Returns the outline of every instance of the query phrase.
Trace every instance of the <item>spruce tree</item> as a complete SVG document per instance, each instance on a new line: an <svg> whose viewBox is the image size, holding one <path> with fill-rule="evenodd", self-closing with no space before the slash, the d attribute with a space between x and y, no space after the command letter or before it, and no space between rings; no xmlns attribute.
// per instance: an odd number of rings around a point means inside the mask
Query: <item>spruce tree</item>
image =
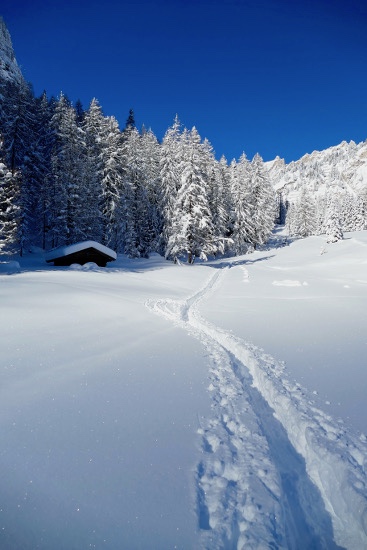
<svg viewBox="0 0 367 550"><path fill-rule="evenodd" d="M6 108L7 114L4 126L4 143L5 161L14 176L17 172L20 182L18 205L20 209L19 227L20 249L21 254L26 243L32 240L32 233L34 228L36 212L33 208L35 199L38 193L38 189L35 185L39 163L37 144L38 140L36 114L36 103L31 87L22 80L20 83L11 83L12 93L11 102Z"/></svg>
<svg viewBox="0 0 367 550"><path fill-rule="evenodd" d="M20 173L9 170L0 158L0 255L12 255L21 252L20 218L21 212L19 204L21 183L21 177ZM3 142L0 139L0 151Z"/></svg>
<svg viewBox="0 0 367 550"><path fill-rule="evenodd" d="M102 181L103 175L102 152L103 147L107 146L104 140L106 122L98 101L94 98L91 102L89 108L84 114L82 125L84 133L83 162L83 170L81 174L83 185L85 201L85 207L81 213L80 222L83 232L87 238L98 241L102 241L103 227L101 210L102 196Z"/></svg>
<svg viewBox="0 0 367 550"><path fill-rule="evenodd" d="M133 109L130 109L129 111L129 115L126 121L125 128L124 132L125 131L129 132L129 131L134 129L136 128L134 112Z"/></svg>
<svg viewBox="0 0 367 550"><path fill-rule="evenodd" d="M245 254L249 249L251 245L251 237L253 228L251 216L253 215L250 209L250 164L245 154L243 152L238 163L234 159L230 165L231 187L232 208L231 215L231 233L232 247L235 255Z"/></svg>
<svg viewBox="0 0 367 550"><path fill-rule="evenodd" d="M51 128L53 132L53 143L51 155L51 166L52 188L50 195L50 223L51 245L69 244L84 239L86 236L79 222L82 209L86 207L81 178L82 162L83 132L77 125L75 111L65 96L61 94L60 98L56 103L55 109L51 121Z"/></svg>
<svg viewBox="0 0 367 550"><path fill-rule="evenodd" d="M23 195L25 200L23 205L27 219L27 225L28 239L30 243L46 248L46 239L49 228L49 187L51 180L51 166L50 162L52 143L52 135L50 127L51 111L46 93L43 93L41 97L36 99L35 104L35 121L32 130L33 142L30 148L22 166L23 180L26 191Z"/></svg>
<svg viewBox="0 0 367 550"><path fill-rule="evenodd" d="M157 139L152 131L148 130L143 132L140 138L140 147L141 169L144 176L144 185L146 190L148 207L147 218L148 230L150 237L150 250L160 252L160 238L162 230L163 220L160 208L161 200L160 162L161 156L161 148Z"/></svg>
<svg viewBox="0 0 367 550"><path fill-rule="evenodd" d="M126 172L126 155L123 146L123 142L121 133L119 129L117 120L113 117L107 117L104 122L103 139L100 156L100 160L102 173L101 186L101 198L100 203L102 227L102 243L116 251L123 251L123 239L124 227L126 220L124 217L124 179Z"/></svg>
<svg viewBox="0 0 367 550"><path fill-rule="evenodd" d="M324 229L328 243L334 243L338 241L343 239L343 234L340 216L340 202L337 195L333 194L328 196L327 199L326 213L325 216Z"/></svg>
<svg viewBox="0 0 367 550"><path fill-rule="evenodd" d="M214 199L211 208L213 216L213 221L216 235L218 235L224 239L224 251L230 248L232 243L230 238L231 232L231 212L233 208L230 184L230 174L228 164L226 159L223 155L217 165L215 176L215 184Z"/></svg>
<svg viewBox="0 0 367 550"><path fill-rule="evenodd" d="M126 165L126 169L124 180L123 212L124 226L124 251L130 257L134 258L147 256L150 248L150 240L148 218L148 198L143 179L144 179L141 162L140 149L140 136L136 128L130 127L124 138L124 145Z"/></svg>
<svg viewBox="0 0 367 550"><path fill-rule="evenodd" d="M275 193L265 170L263 160L259 154L256 154L251 162L250 173L250 189L251 193L250 202L250 241L254 247L266 243L274 226L276 214L276 206Z"/></svg>
<svg viewBox="0 0 367 550"><path fill-rule="evenodd" d="M299 199L290 205L287 217L287 225L289 233L292 236L305 237L314 235L316 231L316 205L314 200L308 191L305 186L303 186L299 195Z"/></svg>
<svg viewBox="0 0 367 550"><path fill-rule="evenodd" d="M162 219L162 230L159 248L159 253L166 254L168 243L174 232L173 224L176 200L178 191L180 187L184 150L184 140L182 136L181 124L176 114L173 125L168 128L164 136L161 148L160 167L160 183L161 187L160 200L160 208Z"/></svg>
<svg viewBox="0 0 367 550"><path fill-rule="evenodd" d="M188 263L193 263L196 258L207 259L208 255L214 255L217 251L217 245L215 241L213 224L208 199L207 176L203 168L204 155L200 137L195 127L187 135L184 151L181 185L177 195L173 220L173 231L167 246L166 257L173 259L186 256Z"/></svg>

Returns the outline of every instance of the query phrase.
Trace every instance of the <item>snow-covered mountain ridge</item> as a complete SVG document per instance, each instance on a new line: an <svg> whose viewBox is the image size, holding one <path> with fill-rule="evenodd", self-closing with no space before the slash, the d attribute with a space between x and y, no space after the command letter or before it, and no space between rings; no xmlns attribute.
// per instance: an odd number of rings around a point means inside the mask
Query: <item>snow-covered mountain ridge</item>
<svg viewBox="0 0 367 550"><path fill-rule="evenodd" d="M367 140L357 144L353 141L348 142L344 141L337 145L321 151L315 151L310 154L306 154L296 161L286 164L283 158L277 157L272 161L265 163L272 183L276 191L281 192L284 198L291 201L295 198L302 187L306 188L310 193L323 195L330 187L339 192L360 193L367 185Z"/></svg>
<svg viewBox="0 0 367 550"><path fill-rule="evenodd" d="M1 16L0 17L0 81L11 81L15 82L19 84L23 79L21 71L18 65L16 60L10 35L8 30Z"/></svg>

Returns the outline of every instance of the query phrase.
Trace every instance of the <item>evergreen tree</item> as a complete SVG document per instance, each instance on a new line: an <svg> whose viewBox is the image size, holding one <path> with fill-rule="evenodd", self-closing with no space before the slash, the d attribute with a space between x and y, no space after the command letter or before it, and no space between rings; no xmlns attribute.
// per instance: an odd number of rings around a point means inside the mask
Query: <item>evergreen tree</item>
<svg viewBox="0 0 367 550"><path fill-rule="evenodd" d="M50 244L48 238L51 227L51 218L53 187L53 182L51 166L51 156L54 143L54 133L51 125L51 121L56 103L48 101L45 91L36 101L37 138L36 147L37 162L34 163L33 182L32 186L34 190L32 198L31 210L34 212L34 219L31 232L33 236L34 243L41 246L44 250Z"/></svg>
<svg viewBox="0 0 367 550"><path fill-rule="evenodd" d="M142 167L140 136L136 128L131 128L125 137L124 141L126 160L126 171L124 179L123 216L125 224L124 235L124 247L125 253L134 258L139 257L147 257L150 250L151 235L149 225L149 203L147 189L145 185L145 179Z"/></svg>
<svg viewBox="0 0 367 550"><path fill-rule="evenodd" d="M340 220L343 231L354 231L357 225L358 213L357 200L355 195L349 192L345 192L340 201L340 206L339 210L340 216Z"/></svg>
<svg viewBox="0 0 367 550"><path fill-rule="evenodd" d="M232 199L231 228L231 238L233 243L232 247L235 254L238 255L245 254L249 249L251 242L251 232L253 227L251 224L250 195L250 186L251 168L245 154L243 152L238 163L234 159L230 165L231 175L231 195Z"/></svg>
<svg viewBox="0 0 367 550"><path fill-rule="evenodd" d="M20 209L19 204L21 181L21 176L18 172L10 171L0 159L0 255L11 255L16 253L20 253L21 249L20 234ZM2 146L2 139L0 142L0 150Z"/></svg>
<svg viewBox="0 0 367 550"><path fill-rule="evenodd" d="M250 227L249 234L250 242L255 246L266 243L274 226L276 213L275 212L276 205L275 198L275 193L265 170L263 160L257 153L251 162L250 177Z"/></svg>
<svg viewBox="0 0 367 550"><path fill-rule="evenodd" d="M202 170L205 176L207 188L207 197L210 211L212 216L213 232L213 238L217 248L216 253L223 253L227 242L226 235L226 231L228 224L228 218L225 206L224 191L225 181L222 177L224 173L220 164L216 161L212 145L205 138L202 144Z"/></svg>
<svg viewBox="0 0 367 550"><path fill-rule="evenodd" d="M9 105L7 108L7 115L3 126L5 160L10 170L14 172L21 167L34 139L34 97L30 86L23 81L20 85L13 85L11 98L8 99Z"/></svg>
<svg viewBox="0 0 367 550"><path fill-rule="evenodd" d="M304 186L301 190L298 201L292 203L287 216L287 225L289 234L293 236L306 237L315 234L316 222L315 224L316 214L316 205L313 199Z"/></svg>
<svg viewBox="0 0 367 550"><path fill-rule="evenodd" d="M51 175L53 182L53 187L50 198L51 205L50 209L51 241L52 246L76 242L85 238L83 230L79 223L80 216L85 204L81 179L83 136L82 130L77 125L75 111L63 94L57 102L51 121L51 126L53 133L53 144L51 156Z"/></svg>
<svg viewBox="0 0 367 550"><path fill-rule="evenodd" d="M148 130L143 132L140 138L140 147L141 169L144 176L144 184L147 196L148 210L147 214L148 218L147 222L148 228L148 232L150 236L150 249L159 252L160 248L160 239L163 221L160 209L161 193L160 168L161 148L157 139L152 131Z"/></svg>
<svg viewBox="0 0 367 550"><path fill-rule="evenodd" d="M316 196L313 202L315 206L315 219L313 225L310 229L313 235L322 235L324 228L324 220L325 216L326 204L325 196L316 195ZM311 210L313 205L311 204Z"/></svg>
<svg viewBox="0 0 367 550"><path fill-rule="evenodd" d="M160 169L160 180L161 184L160 203L160 208L162 219L162 228L161 239L159 247L159 252L165 254L167 249L168 243L174 232L173 223L176 202L178 191L180 187L182 169L183 165L184 143L182 135L180 122L176 114L173 125L167 129L161 146Z"/></svg>
<svg viewBox="0 0 367 550"><path fill-rule="evenodd" d="M325 219L324 228L326 235L328 243L334 243L339 240L343 239L343 234L340 217L340 204L338 200L338 197L334 195L335 196L329 196L327 200L327 205Z"/></svg>
<svg viewBox="0 0 367 550"><path fill-rule="evenodd" d="M284 225L286 220L287 210L287 202L285 202L281 191L277 193L276 201L278 214L278 216L276 222L281 225Z"/></svg>
<svg viewBox="0 0 367 550"><path fill-rule="evenodd" d="M75 104L76 120L78 125L82 124L84 119L85 113L82 103L80 99L78 99Z"/></svg>
<svg viewBox="0 0 367 550"><path fill-rule="evenodd" d="M125 131L128 132L134 129L136 129L135 118L133 109L130 109L129 111L129 115L126 121L125 128L124 132Z"/></svg>
<svg viewBox="0 0 367 550"><path fill-rule="evenodd" d="M226 158L222 156L219 162L216 166L214 187L213 200L211 205L211 209L213 217L213 222L216 235L223 239L224 251L229 250L233 242L230 236L232 232L231 223L231 213L233 209L230 181L230 173Z"/></svg>
<svg viewBox="0 0 367 550"><path fill-rule="evenodd" d="M365 187L360 190L356 199L356 209L355 226L355 230L367 230L367 187Z"/></svg>
<svg viewBox="0 0 367 550"><path fill-rule="evenodd" d="M173 232L169 240L166 253L166 257L174 259L183 255L187 257L188 263L193 263L196 257L206 260L209 254L215 254L218 249L215 241L211 214L208 201L208 195L206 175L203 169L203 150L199 134L195 127L187 135L187 140L185 146L181 183L177 196L173 221Z"/></svg>
<svg viewBox="0 0 367 550"><path fill-rule="evenodd" d="M17 172L21 182L19 192L18 205L20 209L18 230L20 242L20 253L22 254L26 241L30 239L35 214L32 208L34 198L37 194L37 189L34 188L34 177L38 167L37 144L37 125L35 115L35 101L32 88L22 80L18 83L11 83L8 88L12 90L12 96L4 99L6 117L3 121L5 161L13 175Z"/></svg>
<svg viewBox="0 0 367 550"><path fill-rule="evenodd" d="M27 189L24 195L23 207L27 218L27 227L28 239L31 243L45 248L49 217L48 212L49 203L48 200L51 177L51 168L50 163L52 143L52 135L50 127L51 112L46 94L44 92L41 97L35 100L34 121L34 125L32 128L32 134L33 142L24 160L22 167L24 185Z"/></svg>
<svg viewBox="0 0 367 550"><path fill-rule="evenodd" d="M102 172L101 187L101 201L102 231L102 243L110 247L116 251L123 251L124 226L126 228L127 219L124 216L125 212L124 191L123 184L126 173L126 154L124 150L122 136L115 117L107 117L104 124L103 143L100 155L100 160Z"/></svg>
<svg viewBox="0 0 367 550"><path fill-rule="evenodd" d="M103 169L102 158L102 151L103 147L107 147L104 140L106 136L105 134L106 122L98 101L94 98L91 102L89 109L85 112L82 124L82 128L84 132L84 144L83 167L82 177L85 201L85 207L82 212L80 222L83 232L87 238L98 241L102 241L103 230L103 226L101 210Z"/></svg>

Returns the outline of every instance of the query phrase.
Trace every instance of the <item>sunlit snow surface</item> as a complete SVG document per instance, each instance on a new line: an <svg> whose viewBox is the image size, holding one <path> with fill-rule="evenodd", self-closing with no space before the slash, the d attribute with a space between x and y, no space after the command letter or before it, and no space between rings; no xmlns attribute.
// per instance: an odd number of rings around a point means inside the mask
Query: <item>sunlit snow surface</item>
<svg viewBox="0 0 367 550"><path fill-rule="evenodd" d="M41 255L33 254L19 261L21 272L2 264L0 272L0 375L0 549L155 548L159 549L236 548L363 548L367 546L366 439L361 432L367 432L366 374L367 232L347 234L344 241L329 245L319 236L237 258L192 266L175 266L158 257L133 261L121 257L109 267L57 268L46 266Z"/></svg>

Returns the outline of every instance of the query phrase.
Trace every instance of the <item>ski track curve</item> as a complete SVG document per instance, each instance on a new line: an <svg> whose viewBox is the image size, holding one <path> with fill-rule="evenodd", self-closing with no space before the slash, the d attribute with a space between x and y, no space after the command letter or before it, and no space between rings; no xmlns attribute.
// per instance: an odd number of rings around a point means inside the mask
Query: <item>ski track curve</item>
<svg viewBox="0 0 367 550"><path fill-rule="evenodd" d="M229 268L224 267L212 273L203 288L185 301L169 299L149 300L146 304L149 309L184 329L203 344L210 358L209 389L212 399L212 417L199 420L202 455L196 474L197 517L201 535L202 548L219 549L327 549L346 548L356 550L367 548L367 485L366 481L367 449L366 437L349 434L344 426L315 406L305 390L298 384L290 381L286 376L284 366L262 350L203 319L199 312L199 304L218 289Z"/></svg>

